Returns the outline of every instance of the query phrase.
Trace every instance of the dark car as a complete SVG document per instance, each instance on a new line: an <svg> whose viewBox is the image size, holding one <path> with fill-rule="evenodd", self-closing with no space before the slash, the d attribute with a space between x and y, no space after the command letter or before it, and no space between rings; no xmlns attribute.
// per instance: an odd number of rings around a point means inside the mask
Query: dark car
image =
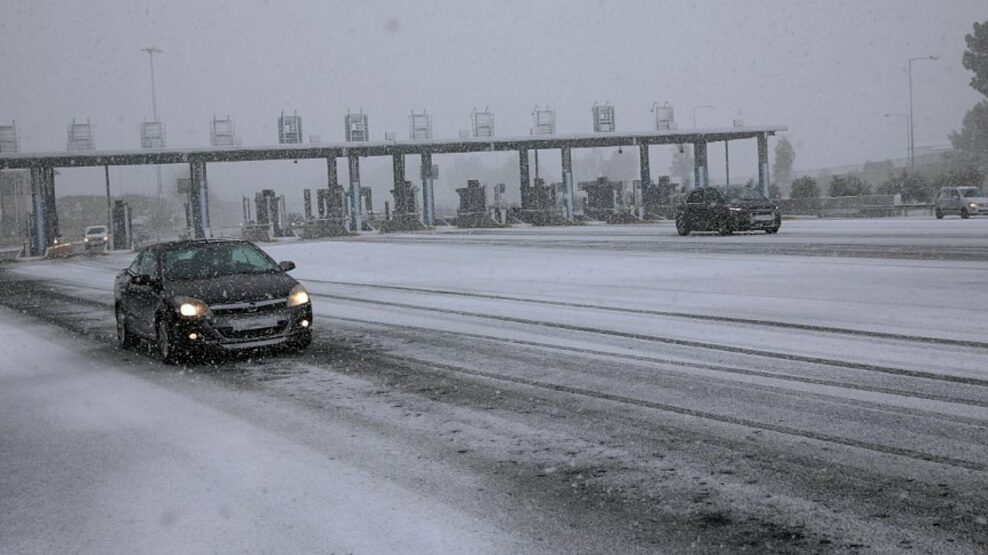
<svg viewBox="0 0 988 555"><path fill-rule="evenodd" d="M304 287L286 273L296 266L291 262L276 262L260 249L246 241L216 240L192 240L158 244L141 249L131 266L117 274L114 288L117 340L121 347L131 346L141 337L155 344L161 359L168 363L208 351L235 351L285 345L303 350L311 341L313 315L308 294Z"/></svg>
<svg viewBox="0 0 988 555"><path fill-rule="evenodd" d="M776 233L781 228L781 216L777 206L766 198L755 188L743 186L730 186L721 188L703 187L693 190L676 208L676 227L679 235L687 235L692 231L716 231L723 235L728 235L736 231L764 230L768 234Z"/></svg>

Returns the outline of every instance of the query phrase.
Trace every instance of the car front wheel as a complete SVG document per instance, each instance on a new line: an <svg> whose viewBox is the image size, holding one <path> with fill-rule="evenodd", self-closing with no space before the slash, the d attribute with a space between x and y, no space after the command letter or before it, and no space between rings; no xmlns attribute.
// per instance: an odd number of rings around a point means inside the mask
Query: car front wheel
<svg viewBox="0 0 988 555"><path fill-rule="evenodd" d="M127 326L125 314L120 308L117 308L115 312L117 346L122 349L127 349L131 347L135 344L135 337L130 332Z"/></svg>
<svg viewBox="0 0 988 555"><path fill-rule="evenodd" d="M970 215L968 211L967 208L962 208L960 215L962 219L967 219L971 216Z"/></svg>
<svg viewBox="0 0 988 555"><path fill-rule="evenodd" d="M175 348L174 339L170 331L166 317L160 317L156 326L156 341L158 353L160 360L166 364L177 364L177 353Z"/></svg>
<svg viewBox="0 0 988 555"><path fill-rule="evenodd" d="M943 219L944 215L941 209L940 208L936 208L935 211L935 215L936 219Z"/></svg>
<svg viewBox="0 0 988 555"><path fill-rule="evenodd" d="M679 235L683 236L687 236L690 232L690 228L685 216L684 215L680 215L676 217L676 228Z"/></svg>

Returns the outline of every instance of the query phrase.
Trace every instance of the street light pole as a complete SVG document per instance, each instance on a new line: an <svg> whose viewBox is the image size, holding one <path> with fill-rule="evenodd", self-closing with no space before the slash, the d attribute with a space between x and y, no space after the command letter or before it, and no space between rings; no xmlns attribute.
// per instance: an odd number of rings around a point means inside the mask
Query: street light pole
<svg viewBox="0 0 988 555"><path fill-rule="evenodd" d="M693 128L696 129L696 111L699 109L712 109L715 107L711 105L702 105L700 106L696 106L692 107L692 120Z"/></svg>
<svg viewBox="0 0 988 555"><path fill-rule="evenodd" d="M907 152L907 156L906 161L908 165L911 153L911 135L910 131L911 127L911 119L909 114L901 113L885 113L884 117L888 118L893 117L901 117L906 120L907 142L906 148Z"/></svg>
<svg viewBox="0 0 988 555"><path fill-rule="evenodd" d="M154 121L158 122L158 117L156 103L156 88L154 68L154 55L162 53L163 51L155 47L146 47L140 50L148 53L149 58L152 100L152 108Z"/></svg>
<svg viewBox="0 0 988 555"><path fill-rule="evenodd" d="M925 56L921 57L908 58L908 75L909 97L909 112L908 116L909 134L909 164L910 172L914 167L915 150L914 139L913 93L912 66L914 61L925 60L937 60L940 56Z"/></svg>
<svg viewBox="0 0 988 555"><path fill-rule="evenodd" d="M153 120L159 124L156 101L156 86L154 68L154 55L164 52L154 46L142 48L141 51L148 53L149 57L151 84L152 109ZM159 204L163 193L161 169L160 165L156 165L156 174L157 196Z"/></svg>

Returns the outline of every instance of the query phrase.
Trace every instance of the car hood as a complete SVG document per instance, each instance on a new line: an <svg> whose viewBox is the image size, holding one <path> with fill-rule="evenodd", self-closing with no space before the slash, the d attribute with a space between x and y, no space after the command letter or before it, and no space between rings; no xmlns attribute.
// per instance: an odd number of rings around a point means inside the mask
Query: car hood
<svg viewBox="0 0 988 555"><path fill-rule="evenodd" d="M186 280L165 282L164 293L169 297L185 296L197 298L209 305L283 298L287 298L291 290L298 282L286 273L279 272L256 274L236 274L196 280Z"/></svg>
<svg viewBox="0 0 988 555"><path fill-rule="evenodd" d="M966 203L974 203L983 204L988 203L988 197L980 196L982 197L966 197L962 200Z"/></svg>

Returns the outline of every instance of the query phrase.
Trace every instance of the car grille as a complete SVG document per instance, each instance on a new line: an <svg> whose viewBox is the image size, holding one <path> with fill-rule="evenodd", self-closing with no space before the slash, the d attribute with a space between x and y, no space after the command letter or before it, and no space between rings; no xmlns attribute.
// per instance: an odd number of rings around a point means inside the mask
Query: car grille
<svg viewBox="0 0 988 555"><path fill-rule="evenodd" d="M210 309L213 314L219 316L235 316L261 314L280 310L287 307L287 299L261 299L263 300L248 301L236 303L222 304L215 304L210 306Z"/></svg>
<svg viewBox="0 0 988 555"><path fill-rule="evenodd" d="M283 321L279 321L277 325L272 327L244 330L235 330L231 327L219 327L215 329L225 338L230 339L255 339L278 335L285 329L287 322Z"/></svg>

